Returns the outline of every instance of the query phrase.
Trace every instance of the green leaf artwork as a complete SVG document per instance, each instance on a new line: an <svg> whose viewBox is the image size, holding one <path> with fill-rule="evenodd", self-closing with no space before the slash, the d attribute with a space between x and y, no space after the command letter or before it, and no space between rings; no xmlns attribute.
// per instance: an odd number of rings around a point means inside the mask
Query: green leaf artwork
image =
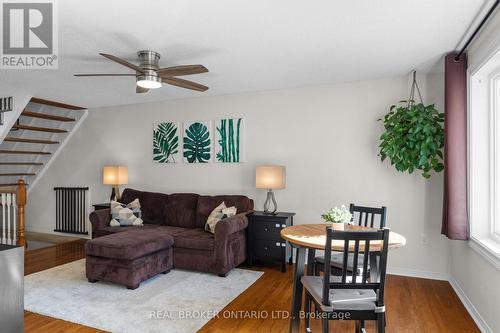
<svg viewBox="0 0 500 333"><path fill-rule="evenodd" d="M183 151L184 161L188 163L206 163L210 161L211 157L211 143L209 126L209 122L194 122L192 123L185 123Z"/></svg>
<svg viewBox="0 0 500 333"><path fill-rule="evenodd" d="M242 145L242 136L243 118L237 118L235 119L221 119L216 122L216 161L222 163L237 163L241 161Z"/></svg>
<svg viewBox="0 0 500 333"><path fill-rule="evenodd" d="M159 163L176 163L176 155L178 155L179 142L178 127L177 123L169 122L162 122L154 126L153 133L153 161Z"/></svg>
<svg viewBox="0 0 500 333"><path fill-rule="evenodd" d="M433 104L426 106L422 103L415 104L411 99L410 101L401 101L399 105L395 105L391 106L389 113L382 119L385 129L384 133L380 136L379 155L382 161L389 157L390 162L398 171L403 172L407 171L411 174L415 170L421 170L423 177L427 178L431 177L430 171L440 172L444 169L443 158L444 136L444 114L439 112Z"/></svg>

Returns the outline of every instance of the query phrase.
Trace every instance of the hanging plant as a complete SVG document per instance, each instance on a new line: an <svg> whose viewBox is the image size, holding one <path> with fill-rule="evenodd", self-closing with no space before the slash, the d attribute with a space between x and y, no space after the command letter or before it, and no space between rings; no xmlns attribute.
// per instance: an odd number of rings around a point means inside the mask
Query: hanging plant
<svg viewBox="0 0 500 333"><path fill-rule="evenodd" d="M388 114L382 119L384 124L385 132L380 136L379 155L383 161L388 157L391 163L398 171L403 172L407 171L411 174L415 170L421 170L423 177L430 178L430 171L440 172L444 169L443 158L444 136L444 130L443 126L444 118L444 113L441 113L436 109L434 104L428 105L424 105L416 80L415 71L413 74L413 82L409 99L406 101L400 101L398 105L392 105ZM416 90L420 99L420 103L415 103L414 96Z"/></svg>

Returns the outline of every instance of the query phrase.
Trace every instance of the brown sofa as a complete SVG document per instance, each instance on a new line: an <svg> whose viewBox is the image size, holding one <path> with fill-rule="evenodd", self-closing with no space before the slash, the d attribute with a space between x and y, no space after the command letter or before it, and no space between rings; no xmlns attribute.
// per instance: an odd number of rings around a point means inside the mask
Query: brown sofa
<svg viewBox="0 0 500 333"><path fill-rule="evenodd" d="M118 233L128 233L123 235L124 239L132 237L132 233L149 232L153 230L157 234L164 234L173 237L173 267L184 269L215 273L224 277L231 269L244 262L246 258L246 241L245 230L248 224L247 214L251 213L254 207L254 201L245 196L237 195L205 196L191 193L181 193L167 194L125 189L120 202L126 204L138 198L140 202L144 226L138 227L109 227L110 217L110 209L97 210L89 215L92 226L92 237L95 238ZM223 201L229 206L237 206L237 215L223 220L218 223L214 234L205 231L204 227L209 214Z"/></svg>

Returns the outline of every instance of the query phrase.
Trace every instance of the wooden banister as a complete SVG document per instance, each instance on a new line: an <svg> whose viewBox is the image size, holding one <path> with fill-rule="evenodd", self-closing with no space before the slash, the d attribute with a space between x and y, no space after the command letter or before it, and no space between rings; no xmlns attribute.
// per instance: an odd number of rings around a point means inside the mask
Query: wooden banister
<svg viewBox="0 0 500 333"><path fill-rule="evenodd" d="M27 202L27 193L25 185L25 181L23 179L19 179L17 185L17 208L18 206L17 213L18 215L17 220L18 224L17 233L17 242L19 246L26 246L25 233L25 206Z"/></svg>

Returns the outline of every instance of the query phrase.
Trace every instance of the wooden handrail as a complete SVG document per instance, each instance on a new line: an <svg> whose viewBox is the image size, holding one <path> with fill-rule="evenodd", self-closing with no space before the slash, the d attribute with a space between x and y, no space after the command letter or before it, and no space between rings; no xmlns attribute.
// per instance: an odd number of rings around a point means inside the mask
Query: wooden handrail
<svg viewBox="0 0 500 333"><path fill-rule="evenodd" d="M27 201L27 193L25 185L25 181L23 179L19 179L17 185L18 183L17 190L17 194L16 196L18 209L17 210L18 216L17 220L18 224L17 233L17 241L18 245L26 247L25 230L25 208Z"/></svg>

